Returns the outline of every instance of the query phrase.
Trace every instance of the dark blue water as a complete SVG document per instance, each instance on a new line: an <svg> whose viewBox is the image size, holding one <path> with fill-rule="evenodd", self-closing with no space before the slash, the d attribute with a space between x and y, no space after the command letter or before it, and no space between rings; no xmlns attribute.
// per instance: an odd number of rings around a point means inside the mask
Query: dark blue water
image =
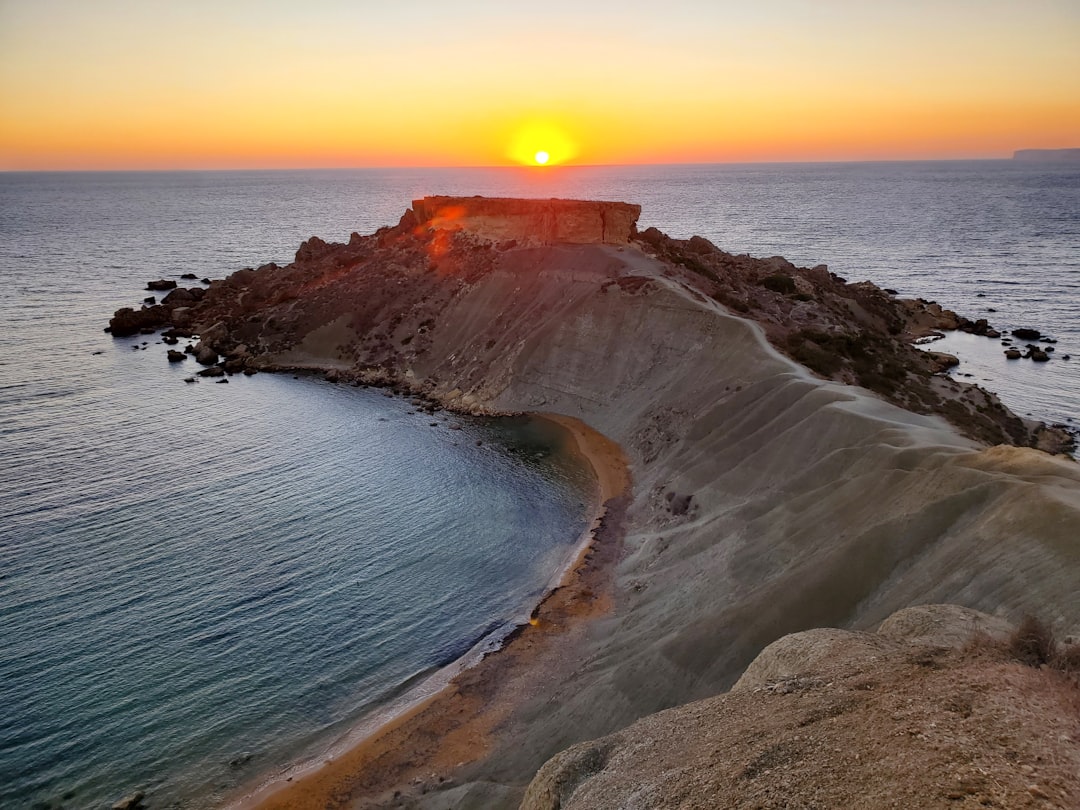
<svg viewBox="0 0 1080 810"><path fill-rule="evenodd" d="M337 240L396 221L412 198L434 193L618 198L643 204L642 222L680 237L702 234L729 251L785 257L931 299L1002 327L1037 326L1059 338L1058 353L1080 355L1080 170L997 161L945 163L206 173L0 174L0 489L0 807L56 802L68 807L101 807L132 787L149 788L155 806L199 806L264 772L317 751L356 720L466 649L474 639L527 610L564 559L581 528L586 475L550 449L559 440L540 426L459 420L461 431L376 392L266 375L186 386L153 337L114 340L100 331L114 309L140 301L145 280L188 272L216 277L270 260L288 262L300 241L314 234ZM959 372L972 374L1021 412L1058 422L1080 414L1080 360L1008 363L994 340L957 337L948 346L964 359Z"/></svg>

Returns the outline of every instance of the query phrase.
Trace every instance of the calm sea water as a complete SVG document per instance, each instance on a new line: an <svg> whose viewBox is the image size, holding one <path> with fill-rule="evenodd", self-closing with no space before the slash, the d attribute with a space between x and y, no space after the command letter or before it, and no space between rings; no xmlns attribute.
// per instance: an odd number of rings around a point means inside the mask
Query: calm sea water
<svg viewBox="0 0 1080 810"><path fill-rule="evenodd" d="M395 222L414 197L437 193L622 199L643 204L642 222L682 238L699 233L729 251L778 256L928 298L1004 328L1035 326L1059 339L1056 352L1077 357L1041 365L1003 359L998 341L957 336L945 343L964 360L959 370L997 390L1015 410L1055 422L1077 418L1080 404L1080 168L997 162L209 173L7 174L0 183L0 426L0 806L104 807L135 786L150 790L154 807L208 806L234 786L323 747L359 718L530 608L582 530L587 474L552 449L558 439L538 424L433 418L375 392L269 375L184 385L189 370L169 366L154 336L114 340L100 331L114 309L140 301L145 280L189 272L214 277L271 260L285 263L311 234L337 240Z"/></svg>

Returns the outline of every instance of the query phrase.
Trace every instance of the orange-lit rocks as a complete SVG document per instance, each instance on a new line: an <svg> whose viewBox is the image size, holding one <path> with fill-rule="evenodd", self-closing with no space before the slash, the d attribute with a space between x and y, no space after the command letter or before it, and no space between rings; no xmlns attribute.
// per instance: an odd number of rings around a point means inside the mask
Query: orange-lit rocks
<svg viewBox="0 0 1080 810"><path fill-rule="evenodd" d="M641 209L639 205L620 202L553 199L536 199L434 196L412 201L412 211L420 227L438 230L465 230L493 240L516 240L527 243L627 244L633 234Z"/></svg>

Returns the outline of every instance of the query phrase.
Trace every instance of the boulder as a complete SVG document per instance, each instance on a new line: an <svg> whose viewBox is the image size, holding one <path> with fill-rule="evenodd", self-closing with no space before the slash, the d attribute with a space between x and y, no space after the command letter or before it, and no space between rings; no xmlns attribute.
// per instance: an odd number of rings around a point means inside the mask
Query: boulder
<svg viewBox="0 0 1080 810"><path fill-rule="evenodd" d="M1020 328L1010 331L1013 336L1023 340L1036 340L1040 338L1041 334L1039 330L1028 328Z"/></svg>
<svg viewBox="0 0 1080 810"><path fill-rule="evenodd" d="M157 291L163 291L175 289L177 286L176 280L161 279L147 282L145 289Z"/></svg>
<svg viewBox="0 0 1080 810"><path fill-rule="evenodd" d="M122 308L116 311L109 322L109 330L114 336L119 337L127 336L139 333L146 328L153 331L167 324L169 320L169 311L161 305L155 305L137 310L130 308Z"/></svg>
<svg viewBox="0 0 1080 810"><path fill-rule="evenodd" d="M958 366L960 362L958 358L952 355L946 353L926 351L925 353L931 362L932 373L941 373L952 367Z"/></svg>
<svg viewBox="0 0 1080 810"><path fill-rule="evenodd" d="M1004 353L1007 359L1012 360L1021 359L1022 355L1019 349L1015 348L1008 348Z"/></svg>
<svg viewBox="0 0 1080 810"><path fill-rule="evenodd" d="M170 363L181 362L185 361L188 355L180 351L170 349L167 353L167 358Z"/></svg>
<svg viewBox="0 0 1080 810"><path fill-rule="evenodd" d="M177 306L184 306L189 305L196 300L191 291L186 288L175 288L162 299L162 303L166 305Z"/></svg>
<svg viewBox="0 0 1080 810"><path fill-rule="evenodd" d="M223 377L225 374L225 370L219 366L211 366L198 372L198 376L203 377Z"/></svg>
<svg viewBox="0 0 1080 810"><path fill-rule="evenodd" d="M190 273L185 273L181 275L181 278L187 280L193 280L198 278L196 274L188 272Z"/></svg>
<svg viewBox="0 0 1080 810"><path fill-rule="evenodd" d="M112 810L139 810L144 806L143 803L146 794L142 791L137 791L112 804Z"/></svg>
<svg viewBox="0 0 1080 810"><path fill-rule="evenodd" d="M1050 358L1046 351L1036 347L1034 347L1029 351L1028 356L1033 362L1047 362Z"/></svg>
<svg viewBox="0 0 1080 810"><path fill-rule="evenodd" d="M200 341L200 342L195 348L194 353L196 361L202 365L211 366L218 362L218 354L211 348Z"/></svg>

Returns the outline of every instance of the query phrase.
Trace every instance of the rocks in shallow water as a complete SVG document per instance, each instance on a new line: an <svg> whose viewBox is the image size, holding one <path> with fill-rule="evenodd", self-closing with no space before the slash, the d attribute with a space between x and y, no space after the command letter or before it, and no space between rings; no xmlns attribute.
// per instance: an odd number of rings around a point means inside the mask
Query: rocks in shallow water
<svg viewBox="0 0 1080 810"><path fill-rule="evenodd" d="M1010 348L1004 352L1006 358L1010 360L1021 359L1022 355L1020 351L1014 347L1015 348Z"/></svg>
<svg viewBox="0 0 1080 810"><path fill-rule="evenodd" d="M1040 331L1036 329L1026 328L1020 328L1010 331L1013 336L1022 340L1038 340L1041 336Z"/></svg>
<svg viewBox="0 0 1080 810"><path fill-rule="evenodd" d="M989 338L1000 338L1001 334L998 330L990 328L985 332L985 336Z"/></svg>
<svg viewBox="0 0 1080 810"><path fill-rule="evenodd" d="M189 377L184 379L184 382L187 383L191 384L196 382L196 381L195 377Z"/></svg>
<svg viewBox="0 0 1080 810"><path fill-rule="evenodd" d="M170 363L181 362L185 361L188 355L180 351L170 349L167 353L167 358Z"/></svg>
<svg viewBox="0 0 1080 810"><path fill-rule="evenodd" d="M926 355L931 360L933 373L940 373L945 371L950 368L957 366L960 362L958 358L952 355L944 353L927 351Z"/></svg>
<svg viewBox="0 0 1080 810"><path fill-rule="evenodd" d="M146 329L153 331L165 325L169 319L169 312L167 308L161 305L154 305L137 310L130 308L120 308L109 321L109 331L116 337L123 337L139 333Z"/></svg>
<svg viewBox="0 0 1080 810"><path fill-rule="evenodd" d="M203 377L223 377L225 374L225 370L219 366L212 366L198 372L198 376Z"/></svg>
<svg viewBox="0 0 1080 810"><path fill-rule="evenodd" d="M1048 354L1044 350L1034 347L1029 350L1027 355L1033 362L1045 362L1050 359Z"/></svg>
<svg viewBox="0 0 1080 810"><path fill-rule="evenodd" d="M137 791L118 801L112 805L112 810L141 810L144 806L145 793L142 791Z"/></svg>
<svg viewBox="0 0 1080 810"><path fill-rule="evenodd" d="M217 385L218 384L226 384L230 383L228 379L223 377L224 378L216 380Z"/></svg>
<svg viewBox="0 0 1080 810"><path fill-rule="evenodd" d="M175 288L162 299L163 304L174 306L185 306L195 302L195 298L187 288Z"/></svg>
<svg viewBox="0 0 1080 810"><path fill-rule="evenodd" d="M202 365L211 366L218 362L218 356L216 352L201 342L195 348L194 353L196 361Z"/></svg>
<svg viewBox="0 0 1080 810"><path fill-rule="evenodd" d="M177 285L176 281L165 279L156 280L147 282L145 289L157 291L163 291L175 289Z"/></svg>
<svg viewBox="0 0 1080 810"><path fill-rule="evenodd" d="M147 297L142 300L144 304L152 305L156 303L156 297L152 296Z"/></svg>
<svg viewBox="0 0 1080 810"><path fill-rule="evenodd" d="M163 334L162 337L162 342L167 345L174 345L178 344L179 340L177 337Z"/></svg>
<svg viewBox="0 0 1080 810"><path fill-rule="evenodd" d="M180 276L182 279L189 280L197 279L198 278L196 274L188 272L183 274Z"/></svg>

